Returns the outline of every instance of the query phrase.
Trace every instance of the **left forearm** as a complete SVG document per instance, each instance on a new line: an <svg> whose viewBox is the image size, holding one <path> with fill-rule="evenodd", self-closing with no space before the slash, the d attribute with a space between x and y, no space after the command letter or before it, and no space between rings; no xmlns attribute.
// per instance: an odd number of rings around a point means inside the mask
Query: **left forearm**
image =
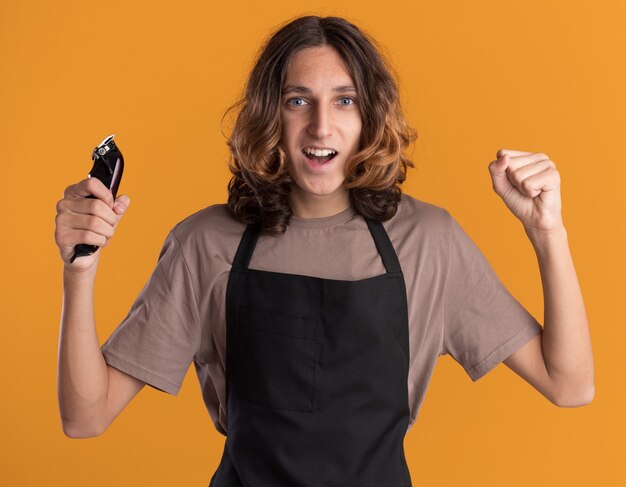
<svg viewBox="0 0 626 487"><path fill-rule="evenodd" d="M575 405L588 403L594 396L594 367L590 334L582 295L576 274L568 243L567 233L564 227L560 227L557 231L539 233L526 230L537 255L542 282L544 298L544 327L542 337L542 348L547 370L555 386L555 394L564 405Z"/></svg>

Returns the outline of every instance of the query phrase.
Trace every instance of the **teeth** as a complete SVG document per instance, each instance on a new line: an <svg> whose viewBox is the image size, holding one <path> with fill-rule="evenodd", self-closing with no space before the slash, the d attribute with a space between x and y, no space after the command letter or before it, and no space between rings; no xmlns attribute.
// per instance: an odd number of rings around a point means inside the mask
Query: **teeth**
<svg viewBox="0 0 626 487"><path fill-rule="evenodd" d="M305 148L304 150L303 148L303 152L307 154L312 154L319 157L322 156L327 156L332 154L336 154L336 151L332 150L325 150L327 149L322 150L309 148Z"/></svg>

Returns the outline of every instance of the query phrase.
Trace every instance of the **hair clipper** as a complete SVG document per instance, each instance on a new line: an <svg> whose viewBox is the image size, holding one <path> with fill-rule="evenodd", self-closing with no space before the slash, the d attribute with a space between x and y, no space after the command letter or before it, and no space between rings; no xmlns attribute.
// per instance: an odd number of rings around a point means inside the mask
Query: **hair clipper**
<svg viewBox="0 0 626 487"><path fill-rule="evenodd" d="M115 199L123 173L124 165L124 159L122 154L113 140L114 134L107 137L94 149L92 154L93 166L88 175L89 178L94 177L100 180L112 193L114 199ZM76 244L74 254L68 263L73 263L76 258L82 256L87 256L97 251L99 247L91 244ZM95 199L94 195L88 195L87 198Z"/></svg>

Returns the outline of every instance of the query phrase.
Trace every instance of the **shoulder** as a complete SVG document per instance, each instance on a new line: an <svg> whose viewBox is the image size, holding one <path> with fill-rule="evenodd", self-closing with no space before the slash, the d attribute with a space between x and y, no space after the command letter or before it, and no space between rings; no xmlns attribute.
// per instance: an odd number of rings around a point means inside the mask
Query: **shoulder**
<svg viewBox="0 0 626 487"><path fill-rule="evenodd" d="M449 249L450 222L451 218L450 213L444 208L435 204L424 201L403 193L396 214L390 219L382 223L400 258L403 265L413 266L416 261L428 266L435 267L446 262L448 257Z"/></svg>
<svg viewBox="0 0 626 487"><path fill-rule="evenodd" d="M440 206L416 198L403 192L401 196L401 201L398 208L402 211L404 217L417 217L434 221L447 219L449 216L448 210Z"/></svg>
<svg viewBox="0 0 626 487"><path fill-rule="evenodd" d="M191 247L202 247L205 245L210 245L220 247L227 245L239 240L246 226L244 223L237 221L225 203L218 203L203 208L193 213L181 220L173 226L170 232L176 239L183 249Z"/></svg>
<svg viewBox="0 0 626 487"><path fill-rule="evenodd" d="M443 236L449 231L452 218L448 210L442 207L416 198L403 192L401 198L396 215L384 223L388 232L415 232L432 237Z"/></svg>

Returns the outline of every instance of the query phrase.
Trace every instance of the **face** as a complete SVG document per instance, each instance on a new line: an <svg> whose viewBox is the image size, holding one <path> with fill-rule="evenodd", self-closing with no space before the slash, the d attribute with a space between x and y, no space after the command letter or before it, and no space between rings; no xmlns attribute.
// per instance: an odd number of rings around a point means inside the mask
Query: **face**
<svg viewBox="0 0 626 487"><path fill-rule="evenodd" d="M346 162L358 151L362 124L355 85L343 61L337 52L329 45L300 50L292 57L288 66L281 101L281 113L282 131L280 145L286 155L289 172L294 181L291 192L292 203L324 205L348 207L350 193L342 187ZM317 151L318 157L307 156L304 151L331 149L337 153L330 159Z"/></svg>

